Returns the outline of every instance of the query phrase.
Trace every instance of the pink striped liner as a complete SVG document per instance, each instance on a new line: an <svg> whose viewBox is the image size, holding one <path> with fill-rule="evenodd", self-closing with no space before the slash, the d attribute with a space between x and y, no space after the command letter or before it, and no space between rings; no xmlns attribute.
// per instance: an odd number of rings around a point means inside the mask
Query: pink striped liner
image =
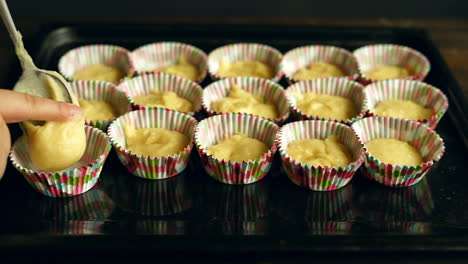
<svg viewBox="0 0 468 264"><path fill-rule="evenodd" d="M442 139L434 130L423 124L410 120L391 117L383 117L377 116L365 118L354 123L352 127L358 137L363 145L366 154L364 175L368 178L390 187L401 187L410 186L422 180L434 163L441 159L445 151L444 143ZM365 148L365 144L370 141L379 138L391 138L408 142L414 146L420 153L425 162L416 166L398 165L387 164L379 160L375 157Z"/></svg>

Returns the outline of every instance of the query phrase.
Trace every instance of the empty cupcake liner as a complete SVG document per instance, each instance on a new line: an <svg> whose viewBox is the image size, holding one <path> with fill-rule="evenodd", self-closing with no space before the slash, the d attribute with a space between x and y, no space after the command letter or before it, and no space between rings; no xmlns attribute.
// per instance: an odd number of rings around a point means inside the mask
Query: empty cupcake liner
<svg viewBox="0 0 468 264"><path fill-rule="evenodd" d="M96 44L94 45L88 45L75 48L64 54L60 59L58 65L58 70L63 76L69 80L73 80L73 76L75 72L87 66L98 64L102 64L115 67L124 73L125 73L126 77L130 77L135 74L134 64L128 50L122 47L111 45Z"/></svg>
<svg viewBox="0 0 468 264"><path fill-rule="evenodd" d="M342 70L345 75L343 78L353 81L359 78L359 70L357 61L351 52L342 48L332 46L316 45L312 45L308 46L302 46L289 51L284 56L280 65L280 70L284 75L288 82L292 84L297 81L293 76L299 70L306 67L312 63L317 62L321 62L333 64Z"/></svg>
<svg viewBox="0 0 468 264"><path fill-rule="evenodd" d="M197 67L199 74L199 78L192 80L199 83L203 81L206 76L208 71L207 60L207 55L200 49L188 44L177 42L159 42L157 43L153 43L142 46L134 50L131 55L132 56L135 68L138 73L154 72L161 67L166 67L178 63L181 56L185 57L187 61Z"/></svg>
<svg viewBox="0 0 468 264"><path fill-rule="evenodd" d="M370 116L377 115L371 111L377 106L377 104L385 100L391 99L410 100L415 102L427 108L432 108L433 114L428 120L416 120L419 122L427 124L430 127L434 129L448 108L448 100L444 93L437 88L426 83L418 81L406 80L384 80L367 85L364 90L367 100L367 108Z"/></svg>
<svg viewBox="0 0 468 264"><path fill-rule="evenodd" d="M364 175L368 178L390 187L401 187L410 186L420 181L435 163L442 158L445 148L442 138L433 130L427 126L415 121L390 117L377 117L369 117L358 121L351 126L363 145L366 153ZM391 138L407 142L416 148L422 156L424 163L414 166L386 164L375 157L366 149L365 144L374 139L379 138Z"/></svg>
<svg viewBox="0 0 468 264"><path fill-rule="evenodd" d="M225 61L226 63L230 63L241 60L250 61L259 61L266 64L272 68L276 75L271 79L277 82L283 77L279 67L282 57L281 52L274 48L263 44L251 43L237 43L220 47L212 51L208 56L208 70L213 80L223 79L218 73L221 61Z"/></svg>
<svg viewBox="0 0 468 264"><path fill-rule="evenodd" d="M111 83L102 81L94 81L78 80L76 81L72 81L70 84L71 89L78 99L91 100L96 100L103 101L109 103L112 107L117 117L126 113L132 110L132 107L127 95L124 92L117 90L115 85ZM86 120L86 124L97 128L102 130L102 131L106 132L107 128L113 119L108 120Z"/></svg>
<svg viewBox="0 0 468 264"><path fill-rule="evenodd" d="M10 159L15 168L21 173L35 190L47 196L54 197L65 197L79 195L91 189L96 183L100 175L102 167L109 153L111 146L109 138L100 130L86 125L85 129L87 140L87 146L84 154L79 162L73 166L62 171L54 172L43 172L36 169L29 156L28 145L26 138L24 136L20 138L14 143L10 155Z"/></svg>
<svg viewBox="0 0 468 264"><path fill-rule="evenodd" d="M283 166L290 180L296 184L313 190L322 191L329 191L338 189L348 184L364 160L364 153L361 145L358 139L354 134L350 127L337 122L329 121L310 120L306 121L301 121L290 123L282 127L279 132L277 138L277 142L282 160ZM286 151L289 144L295 140L304 139L323 139L331 135L337 135L342 143L348 148L353 158L353 162L346 166L340 167L318 167L305 164L297 161L290 157Z"/></svg>
<svg viewBox="0 0 468 264"><path fill-rule="evenodd" d="M161 108L163 107L151 107L135 104L133 97L137 96L148 95L153 91L168 92L173 92L192 103L194 110L190 112L182 112L188 114L193 115L201 109L203 89L196 83L185 78L158 72L160 73L151 73L143 74L134 78L126 80L119 84L116 88L126 93L129 97L130 102L139 110Z"/></svg>
<svg viewBox="0 0 468 264"><path fill-rule="evenodd" d="M327 120L341 122L348 124L350 124L364 117L366 113L367 104L367 100L365 95L363 86L359 83L342 78L334 78L321 78L297 82L286 89L286 97L291 108L293 115L296 120ZM320 116L308 115L300 110L297 104L298 96L304 93L310 93L323 94L335 96L339 96L350 99L358 109L358 115L347 120L336 120Z"/></svg>
<svg viewBox="0 0 468 264"><path fill-rule="evenodd" d="M175 111L160 108L156 109L132 111L116 119L109 127L108 134L117 153L119 159L129 172L136 176L148 179L163 179L175 176L184 170L187 166L191 150L193 146L193 133L197 122L192 116ZM153 127L166 129L179 132L185 135L190 139L190 143L179 153L172 155L158 158L133 153L127 150L124 129L124 124L128 124L136 128L149 128Z"/></svg>
<svg viewBox="0 0 468 264"><path fill-rule="evenodd" d="M420 52L408 47L399 45L389 44L373 44L375 45L370 45L359 48L353 52L358 64L361 76L361 83L368 84L374 81L366 77L366 72L378 66L391 65L405 68L409 70L412 75L402 79L417 80L423 81L431 69L429 60Z"/></svg>
<svg viewBox="0 0 468 264"><path fill-rule="evenodd" d="M269 120L279 124L285 121L289 115L289 105L285 93L284 88L280 85L272 81L260 78L250 77L236 77L234 78L228 78L216 81L209 85L203 90L202 103L203 108L210 116L221 113L214 112L211 107L212 103L228 96L231 87L234 83L238 87L254 95L260 96L264 97L265 101L271 103L276 106L279 116L279 117L273 120L269 119Z"/></svg>
<svg viewBox="0 0 468 264"><path fill-rule="evenodd" d="M202 161L202 164L208 174L215 179L221 182L229 184L249 184L261 180L269 171L276 151L275 136L278 130L278 126L272 122L257 116L242 114L229 113L227 114L218 115L202 120L195 129L195 142ZM208 147L215 144L221 140L232 137L236 133L244 134L249 137L255 138L267 145L268 151L261 157L255 160L250 160L246 162L233 162L224 160L220 160L208 154L206 150Z"/></svg>

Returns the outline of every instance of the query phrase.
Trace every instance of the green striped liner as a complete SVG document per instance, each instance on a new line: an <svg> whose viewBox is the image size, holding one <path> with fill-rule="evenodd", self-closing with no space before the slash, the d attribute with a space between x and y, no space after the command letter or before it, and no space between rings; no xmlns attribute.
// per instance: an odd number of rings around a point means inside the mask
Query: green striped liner
<svg viewBox="0 0 468 264"><path fill-rule="evenodd" d="M356 80L359 76L358 64L352 53L342 48L332 46L316 45L312 45L308 46L304 46L293 49L287 52L282 59L280 66L280 70L284 75L290 84L296 82L293 77L296 72L301 69L306 67L312 63L319 62L330 63L341 69L346 76L344 77L352 81Z"/></svg>
<svg viewBox="0 0 468 264"><path fill-rule="evenodd" d="M401 187L410 186L417 183L423 178L433 165L436 162L442 158L445 148L442 138L433 130L424 124L410 120L391 117L383 117L378 116L365 118L354 123L352 127L358 137L363 145L366 155L364 172L365 176L387 186L396 187ZM375 157L365 148L365 144L370 141L379 138L391 138L407 142L413 146L418 150L424 161L424 163L414 166L405 166L387 164L379 160Z"/></svg>
<svg viewBox="0 0 468 264"><path fill-rule="evenodd" d="M217 74L220 66L220 62L224 60L226 63L230 63L241 60L252 61L259 61L266 64L272 68L276 75L271 79L277 83L282 78L282 74L279 67L282 57L281 52L274 48L263 44L251 43L238 43L234 44L231 44L220 47L212 51L208 56L208 69L213 81L223 78Z"/></svg>
<svg viewBox="0 0 468 264"><path fill-rule="evenodd" d="M347 123L348 125L360 119L365 116L366 112L367 99L363 91L363 86L359 83L342 78L332 77L334 78L321 78L297 82L286 89L286 97L296 120L327 120ZM332 120L332 119L320 116L307 115L300 110L297 105L297 97L304 93L310 93L310 92L318 94L324 94L349 98L355 105L358 111L358 115L348 120Z"/></svg>
<svg viewBox="0 0 468 264"><path fill-rule="evenodd" d="M195 130L195 142L202 161L203 166L208 174L215 179L221 182L229 184L247 184L255 182L263 178L269 171L276 151L275 138L277 132L279 128L276 124L272 122L257 116L237 113L228 113L226 114L216 115L203 120L198 124ZM267 145L268 151L261 157L255 160L250 160L246 162L233 162L224 160L220 160L210 155L206 152L206 148L217 143L221 140L234 136L234 134L243 134L249 137L255 138Z"/></svg>
<svg viewBox="0 0 468 264"><path fill-rule="evenodd" d="M115 85L109 82L99 81L78 80L70 82L70 87L72 91L78 99L91 100L96 100L103 101L109 103L112 107L117 117L122 115L132 110L132 107L127 95L123 92L117 89ZM106 132L108 125L114 120L112 119L110 120L86 120L86 124L97 128L102 130L102 131Z"/></svg>
<svg viewBox="0 0 468 264"><path fill-rule="evenodd" d="M192 115L201 109L203 89L198 84L190 80L180 77L159 72L157 73L151 73L143 74L131 79L125 80L116 87L118 89L126 93L129 97L130 102L136 107L134 108L141 110L159 108L161 107L148 107L136 104L135 103L133 97L138 96L151 94L152 91L174 92L179 96L191 102L193 105L194 110L191 112L183 112Z"/></svg>
<svg viewBox="0 0 468 264"><path fill-rule="evenodd" d="M390 99L411 100L427 108L432 109L433 115L427 120L416 120L426 124L434 129L448 108L448 100L444 93L437 88L426 83L418 81L406 80L384 80L367 85L364 90L367 100L367 109L371 116L377 115L371 111L382 101Z"/></svg>
<svg viewBox="0 0 468 264"><path fill-rule="evenodd" d="M182 172L187 166L191 150L193 146L193 140L179 153L161 158L155 157L145 156L133 153L127 150L123 125L127 124L137 128L164 128L170 130L179 132L185 135L190 139L193 139L193 134L197 121L191 116L176 111L159 108L158 109L140 110L130 112L116 119L109 127L108 134L117 153L119 159L129 172L136 176L148 179L164 179L172 177Z"/></svg>
<svg viewBox="0 0 468 264"><path fill-rule="evenodd" d="M202 103L203 108L207 111L210 116L217 114L221 114L211 110L211 104L216 101L221 99L227 97L231 88L232 84L236 84L240 88L248 92L258 96L262 96L266 101L271 103L276 106L279 117L273 120L269 119L269 120L279 124L285 121L289 115L289 106L285 94L284 88L280 85L272 81L260 78L250 77L237 77L233 78L228 78L216 81L209 85L203 90Z"/></svg>
<svg viewBox="0 0 468 264"><path fill-rule="evenodd" d="M200 49L188 44L177 42L159 42L155 43L147 44L136 49L131 53L136 71L141 74L148 72L154 72L157 68L166 67L175 64L177 64L181 56L185 57L189 63L197 67L200 76L194 81L200 83L203 81L206 76L208 71L207 60L207 55Z"/></svg>

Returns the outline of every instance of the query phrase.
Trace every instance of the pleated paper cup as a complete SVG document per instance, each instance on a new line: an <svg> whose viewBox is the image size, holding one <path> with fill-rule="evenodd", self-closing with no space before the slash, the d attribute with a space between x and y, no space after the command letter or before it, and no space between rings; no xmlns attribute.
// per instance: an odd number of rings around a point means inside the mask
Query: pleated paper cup
<svg viewBox="0 0 468 264"><path fill-rule="evenodd" d="M157 109L132 111L118 118L109 126L108 133L119 159L129 172L136 176L147 179L164 179L172 177L182 172L187 166L191 150L193 146L193 134L197 122L192 116L175 111L159 108ZM190 139L190 143L180 152L169 156L159 157L144 156L132 152L126 149L126 144L124 128L124 124L130 125L137 129L140 128L162 128L182 133Z"/></svg>
<svg viewBox="0 0 468 264"><path fill-rule="evenodd" d="M195 142L202 161L202 164L208 174L215 179L221 182L229 184L249 184L261 180L269 172L276 150L275 137L279 127L274 123L265 119L256 116L244 114L229 113L210 117L201 121L196 128L195 133ZM258 140L266 144L268 151L261 157L257 159L241 162L235 162L218 159L208 154L206 150L209 146L216 144L220 141L233 136L239 133Z"/></svg>
<svg viewBox="0 0 468 264"><path fill-rule="evenodd" d="M131 53L136 71L140 74L151 72L155 72L160 68L172 65L177 64L180 58L183 57L191 64L197 68L199 75L194 81L199 83L203 81L206 76L208 71L207 60L207 55L200 49L188 44L177 42L160 42L156 43L147 44L136 49Z"/></svg>
<svg viewBox="0 0 468 264"><path fill-rule="evenodd" d="M286 96L294 117L297 120L324 120L335 121L350 124L364 117L366 113L367 105L367 100L364 91L364 87L357 82L346 80L348 79L332 77L334 78L321 78L297 82L286 89ZM338 120L316 115L309 115L305 113L298 108L298 97L305 93L311 93L338 96L350 99L355 106L358 113L356 116L346 120Z"/></svg>
<svg viewBox="0 0 468 264"><path fill-rule="evenodd" d="M214 111L211 106L213 102L227 97L231 88L234 83L238 87L254 95L260 96L264 98L266 102L271 103L276 107L279 117L275 119L266 118L269 120L279 124L285 121L289 115L289 105L285 95L284 87L272 81L260 78L250 77L236 77L234 78L228 78L216 81L209 85L203 90L202 103L203 109L211 116L215 115L220 113Z"/></svg>
<svg viewBox="0 0 468 264"><path fill-rule="evenodd" d="M124 81L117 86L118 89L126 93L129 97L130 102L139 110L160 108L162 107L152 107L136 104L134 100L135 96L149 95L152 91L167 92L174 92L179 96L191 102L193 106L193 111L189 112L182 112L191 115L193 115L201 109L203 89L196 83L185 78L158 72L160 73L147 73ZM164 109L171 110L166 108Z"/></svg>
<svg viewBox="0 0 468 264"><path fill-rule="evenodd" d="M385 80L373 83L367 86L364 90L367 100L367 109L370 116L378 115L373 112L373 110L380 102L391 99L408 100L418 103L420 105L431 109L433 114L428 120L415 120L425 124L434 129L448 108L448 100L444 93L437 88L426 83L418 81L406 80Z"/></svg>
<svg viewBox="0 0 468 264"><path fill-rule="evenodd" d="M350 127L340 123L331 121L309 120L307 121L301 121L290 123L282 127L278 133L277 142L284 169L290 180L297 185L317 191L329 191L338 189L348 184L351 180L357 170L364 161L364 153L361 145L358 139L354 134ZM323 140L330 135L336 135L342 144L344 144L351 153L353 162L345 166L339 167L329 167L313 166L299 162L292 158L286 151L289 144L295 140L306 139L319 139Z"/></svg>
<svg viewBox="0 0 468 264"><path fill-rule="evenodd" d="M134 64L128 50L120 46L112 45L94 44L96 45L91 45L81 46L73 49L64 54L59 60L58 67L59 72L68 80L73 80L73 76L77 71L89 66L97 64L103 64L108 66L115 67L125 74L125 77L131 77L135 74Z"/></svg>
<svg viewBox="0 0 468 264"><path fill-rule="evenodd" d="M54 197L67 197L81 194L89 190L96 184L101 172L102 168L111 148L110 139L100 130L86 125L85 129L87 141L87 147L80 161L76 164L69 168L58 172L44 172L35 168L30 158L28 148L28 143L25 137L20 137L14 144L10 156L13 166L21 173L35 190L47 196Z"/></svg>
<svg viewBox="0 0 468 264"><path fill-rule="evenodd" d="M280 66L280 70L290 84L297 82L293 77L296 72L303 68L305 68L312 63L320 62L327 63L337 66L346 76L341 77L352 81L357 80L359 76L359 70L357 61L351 52L345 49L333 46L315 45L311 45L309 46L304 46L293 49L287 52L282 59Z"/></svg>
<svg viewBox="0 0 468 264"><path fill-rule="evenodd" d="M94 100L103 101L111 105L112 108L117 117L122 115L132 110L132 107L128 97L124 92L117 90L116 86L110 82L98 81L76 80L78 81L72 81L70 84L71 89L78 99L89 100ZM102 131L106 132L108 125L115 119L109 119L107 120L86 120L86 124L97 128L102 130Z"/></svg>
<svg viewBox="0 0 468 264"><path fill-rule="evenodd" d="M437 133L426 125L410 120L391 117L369 117L358 121L351 126L363 145L366 153L364 174L367 178L372 179L384 185L392 187L401 187L410 186L420 181L437 161L441 159L445 150L444 142ZM410 144L418 150L424 161L424 163L414 166L386 164L375 157L365 148L365 144L370 141L379 138L389 138L404 141Z"/></svg>
<svg viewBox="0 0 468 264"><path fill-rule="evenodd" d="M366 72L378 66L383 66L390 65L405 68L411 73L411 76L402 79L422 81L426 77L430 70L431 66L429 61L423 54L416 50L409 47L391 44L375 44L361 47L357 49L353 53L358 63L362 83L367 84L375 81L366 77Z"/></svg>
<svg viewBox="0 0 468 264"><path fill-rule="evenodd" d="M212 51L208 56L208 70L213 80L218 80L224 78L218 74L221 61L229 64L238 61L259 61L269 66L274 71L274 77L270 80L277 82L283 77L279 67L282 57L281 52L274 48L263 44L251 43L238 43L234 44L231 44L220 47Z"/></svg>

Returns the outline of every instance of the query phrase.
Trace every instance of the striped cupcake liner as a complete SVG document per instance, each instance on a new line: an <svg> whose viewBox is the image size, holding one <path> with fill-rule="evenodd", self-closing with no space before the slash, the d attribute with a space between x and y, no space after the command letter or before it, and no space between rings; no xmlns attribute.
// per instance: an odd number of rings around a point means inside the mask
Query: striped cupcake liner
<svg viewBox="0 0 468 264"><path fill-rule="evenodd" d="M392 187L401 187L410 186L422 180L434 163L441 159L445 151L445 147L442 138L433 130L427 126L415 121L390 117L380 117L369 117L358 121L351 126L363 145L366 154L364 174L367 178L372 179L384 185ZM416 166L398 165L387 164L379 160L375 157L365 148L365 144L370 141L379 138L391 138L407 142L417 149L425 162Z"/></svg>
<svg viewBox="0 0 468 264"><path fill-rule="evenodd" d="M350 182L357 170L364 161L364 152L358 139L354 134L350 127L337 122L329 121L309 120L307 121L301 121L290 123L282 127L279 132L277 138L277 142L285 171L291 181L296 184L317 191L329 191L338 189L343 187ZM313 166L296 161L288 155L286 151L289 144L295 140L306 139L324 139L331 135L337 135L340 140L350 151L354 161L347 166L339 167L329 167Z"/></svg>
<svg viewBox="0 0 468 264"><path fill-rule="evenodd" d="M88 45L75 48L64 54L59 60L58 67L59 72L67 79L71 81L75 72L87 66L98 64L103 64L109 66L116 67L126 75L126 77L132 77L135 73L134 65L129 51L123 47L112 45L95 44L97 45Z"/></svg>
<svg viewBox="0 0 468 264"><path fill-rule="evenodd" d="M370 45L359 48L353 52L358 64L361 77L360 81L364 84L375 82L366 76L366 72L378 66L388 65L392 65L408 69L412 75L404 79L422 81L426 77L430 70L431 66L429 60L421 53L411 48L405 46L390 44L377 44L373 45Z"/></svg>
<svg viewBox="0 0 468 264"><path fill-rule="evenodd" d="M70 87L72 91L78 99L91 100L97 100L106 102L111 105L117 117L126 113L132 110L131 104L127 96L124 92L117 90L115 85L111 83L102 81L96 81L78 80L70 82ZM105 132L113 119L108 120L86 120L86 124L100 129Z"/></svg>
<svg viewBox="0 0 468 264"><path fill-rule="evenodd" d="M302 46L289 51L284 56L280 65L280 70L290 84L297 82L293 76L299 70L306 67L312 63L317 62L322 62L329 63L338 67L345 73L345 77L340 77L353 81L358 79L359 75L359 70L357 61L351 52L342 48L332 46L316 45L312 45L308 46Z"/></svg>
<svg viewBox="0 0 468 264"><path fill-rule="evenodd" d="M234 84L240 88L254 95L261 96L265 99L266 102L269 102L276 106L278 111L279 117L275 119L265 118L278 124L279 124L285 121L289 115L289 105L285 95L284 87L272 81L260 78L250 77L236 77L234 78L228 78L216 81L209 85L203 90L202 103L203 109L211 116L221 113L213 111L211 107L212 103L223 98L227 97L232 86Z"/></svg>
<svg viewBox="0 0 468 264"><path fill-rule="evenodd" d="M281 52L274 48L263 44L251 43L238 43L234 44L226 45L213 50L208 56L208 70L212 79L217 80L224 78L218 74L221 60L227 63L232 63L236 61L259 61L271 67L275 73L275 76L270 80L277 82L283 77L279 67L282 57Z"/></svg>
<svg viewBox="0 0 468 264"><path fill-rule="evenodd" d="M202 161L202 164L208 174L215 179L221 182L229 184L249 184L261 180L269 171L276 151L275 136L279 128L275 123L256 116L244 114L229 113L227 114L218 115L202 120L195 129L195 142ZM256 139L266 144L269 150L261 157L255 160L251 160L244 162L234 162L218 159L208 154L206 150L208 147L215 144L221 140L232 137L236 132Z"/></svg>
<svg viewBox="0 0 468 264"><path fill-rule="evenodd" d="M192 81L200 83L203 81L206 76L208 71L207 60L207 55L200 49L188 44L177 42L159 42L157 43L153 43L142 46L136 49L131 53L136 71L140 74L151 72L155 72L157 69L175 64L177 64L180 58L183 57L198 69L199 74L198 78Z"/></svg>
<svg viewBox="0 0 468 264"><path fill-rule="evenodd" d="M193 139L193 134L197 121L191 116L175 111L159 108L157 109L132 111L116 119L109 127L108 134L115 149L119 159L129 172L136 176L147 179L164 179L172 177L182 172L187 166L191 150L193 146L193 140L179 153L172 155L158 158L136 154L126 149L126 143L124 129L125 124L133 126L135 128L164 128L170 130L179 132L185 135L190 139Z"/></svg>
<svg viewBox="0 0 468 264"><path fill-rule="evenodd" d="M367 110L370 116L377 115L371 111L377 106L377 104L385 100L391 99L410 100L415 102L427 108L432 109L433 114L428 120L417 120L417 121L425 124L434 129L447 110L449 105L448 100L444 93L437 88L426 83L418 81L406 80L385 80L373 83L367 86L364 90L367 100Z"/></svg>
<svg viewBox="0 0 468 264"><path fill-rule="evenodd" d="M134 78L123 81L116 88L126 93L129 97L130 102L134 105L135 109L140 110L161 108L163 107L150 107L136 104L133 98L137 96L148 95L153 91L168 92L174 92L179 96L191 102L194 110L190 112L182 112L191 115L201 110L203 89L196 83L181 77L180 77L159 72L157 73L151 73L143 74ZM166 108L164 109L171 110Z"/></svg>
<svg viewBox="0 0 468 264"><path fill-rule="evenodd" d="M80 161L72 167L62 171L56 172L44 172L36 170L29 156L28 145L26 138L22 137L17 140L13 146L10 155L10 159L13 165L26 179L33 188L44 195L52 197L67 197L81 194L89 190L96 184L101 172L104 163L109 153L111 146L109 139L103 132L98 129L86 125L85 129L87 141L87 147Z"/></svg>
<svg viewBox="0 0 468 264"><path fill-rule="evenodd" d="M293 115L296 120L324 120L335 121L350 124L364 117L366 113L367 105L367 99L364 91L364 87L359 83L342 78L332 77L334 78L321 78L298 82L290 86L286 90L286 97L291 108ZM297 106L298 96L305 93L310 93L323 94L335 96L339 96L350 99L359 110L358 115L346 120L336 120L320 116L309 115L303 112Z"/></svg>

